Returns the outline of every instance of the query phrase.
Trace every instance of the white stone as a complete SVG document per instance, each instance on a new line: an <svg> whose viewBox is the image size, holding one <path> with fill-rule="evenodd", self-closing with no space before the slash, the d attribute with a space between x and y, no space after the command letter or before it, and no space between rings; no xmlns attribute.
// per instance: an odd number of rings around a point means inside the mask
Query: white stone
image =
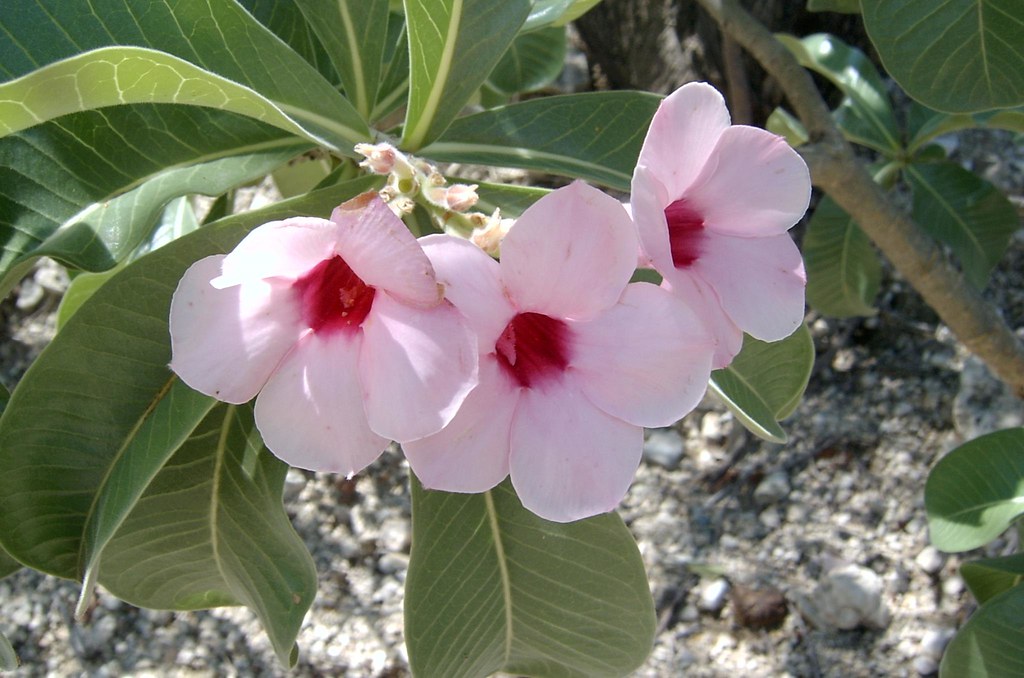
<svg viewBox="0 0 1024 678"><path fill-rule="evenodd" d="M915 557L915 562L920 569L927 574L931 575L935 575L939 573L945 564L946 557L933 546L927 546Z"/></svg>
<svg viewBox="0 0 1024 678"><path fill-rule="evenodd" d="M705 584L701 589L697 607L702 611L716 613L724 607L729 589L729 584L724 578L717 578Z"/></svg>
<svg viewBox="0 0 1024 678"><path fill-rule="evenodd" d="M851 630L858 627L885 628L890 620L889 612L882 597L883 581L873 570L856 565L850 564L830 570L810 596L798 596L797 602L804 616L814 625L823 629Z"/></svg>
<svg viewBox="0 0 1024 678"><path fill-rule="evenodd" d="M652 430L644 443L643 454L645 460L671 470L677 468L684 453L685 442L679 432L671 428Z"/></svg>

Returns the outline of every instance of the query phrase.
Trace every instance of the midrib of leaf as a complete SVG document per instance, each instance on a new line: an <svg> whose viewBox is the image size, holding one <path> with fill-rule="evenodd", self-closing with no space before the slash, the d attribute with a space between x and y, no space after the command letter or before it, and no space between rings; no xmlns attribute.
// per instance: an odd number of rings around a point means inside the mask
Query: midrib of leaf
<svg viewBox="0 0 1024 678"><path fill-rule="evenodd" d="M474 152L492 153L502 155L513 155L527 160L538 159L556 161L560 163L584 169L595 170L602 174L613 176L622 181L624 186L628 187L631 180L631 175L596 163L583 161L573 157L542 151L511 146L489 145L461 142L442 142L431 143L427 148L427 152L436 151L452 154Z"/></svg>
<svg viewBox="0 0 1024 678"><path fill-rule="evenodd" d="M215 463L212 478L209 525L212 555L219 573L224 582L228 583L229 589L234 594L234 588L230 584L230 579L224 569L221 555L218 537L219 527L218 521L220 490L221 485L228 438L231 428L232 419L235 413L235 405L227 405L215 453Z"/></svg>
<svg viewBox="0 0 1024 678"><path fill-rule="evenodd" d="M462 16L462 0L454 0L441 58L433 85L421 115L414 126L410 134L406 136L405 146L412 150L416 150L420 147L436 113L444 87L447 82L452 66L456 39L452 38L457 35Z"/></svg>
<svg viewBox="0 0 1024 678"><path fill-rule="evenodd" d="M371 119L377 119L386 112L390 111L396 99L403 95L408 90L409 79L407 76L400 85L382 99L375 105L371 114Z"/></svg>
<svg viewBox="0 0 1024 678"><path fill-rule="evenodd" d="M981 60L987 91L993 92L991 77L988 66L988 60L985 35L986 30L985 26L984 9L984 0L977 0L977 11L979 44L979 49L981 56Z"/></svg>
<svg viewBox="0 0 1024 678"><path fill-rule="evenodd" d="M87 531L94 518L96 510L104 489L108 484L113 470L147 420L170 390L178 376L173 373L162 386L125 436L114 455L107 466L94 494L85 516L83 533ZM79 550L79 570L82 571L85 562L87 540L83 538ZM86 582L93 578L89 569L84 569L84 578ZM83 581L83 594L81 598L85 598L85 590Z"/></svg>
<svg viewBox="0 0 1024 678"><path fill-rule="evenodd" d="M345 30L347 41L352 59L354 74L356 81L356 90L353 94L355 108L366 118L370 112L370 103L368 99L362 61L352 19L345 0L337 0L337 5Z"/></svg>
<svg viewBox="0 0 1024 678"><path fill-rule="evenodd" d="M958 211L951 206L947 200L939 193L935 191L933 187L911 164L906 167L907 172L913 175L917 178L919 185L926 189L934 199L952 218L955 223L959 225L962 231L966 234L973 245L976 252L980 253L984 260L985 252L983 247L968 224L962 219Z"/></svg>
<svg viewBox="0 0 1024 678"><path fill-rule="evenodd" d="M503 543L501 536L496 509L491 491L486 491L484 497L489 523L493 536L499 569L505 610L506 631L505 636L504 655L502 666L507 666L510 660L513 637L513 617L510 578Z"/></svg>
<svg viewBox="0 0 1024 678"><path fill-rule="evenodd" d="M943 518L947 520L956 517L960 517L972 514L986 509L1000 506L1017 504L1024 505L1024 496L1018 496L1008 499L1001 499L972 505L972 506L944 515Z"/></svg>

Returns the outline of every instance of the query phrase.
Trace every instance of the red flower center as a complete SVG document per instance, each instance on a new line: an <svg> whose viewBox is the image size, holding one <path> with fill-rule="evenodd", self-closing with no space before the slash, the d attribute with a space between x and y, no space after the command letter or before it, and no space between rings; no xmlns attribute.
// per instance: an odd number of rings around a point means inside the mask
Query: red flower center
<svg viewBox="0 0 1024 678"><path fill-rule="evenodd" d="M704 228L704 219L700 213L687 204L686 199L680 199L669 205L664 211L668 225L670 246L673 263L677 268L685 268L690 266L699 258L701 251L702 232Z"/></svg>
<svg viewBox="0 0 1024 678"><path fill-rule="evenodd" d="M496 346L499 363L521 386L528 388L559 377L567 367L571 332L566 322L542 314L528 312L517 314L508 324L498 339Z"/></svg>
<svg viewBox="0 0 1024 678"><path fill-rule="evenodd" d="M329 333L339 331L354 332L362 323L371 309L376 289L365 284L352 270L342 257L337 255L318 264L295 282L292 287L299 296L303 321L315 332Z"/></svg>

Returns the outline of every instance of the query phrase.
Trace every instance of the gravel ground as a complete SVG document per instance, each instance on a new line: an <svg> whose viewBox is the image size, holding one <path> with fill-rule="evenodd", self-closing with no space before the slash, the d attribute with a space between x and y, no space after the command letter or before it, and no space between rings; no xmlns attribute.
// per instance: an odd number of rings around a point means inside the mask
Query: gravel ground
<svg viewBox="0 0 1024 678"><path fill-rule="evenodd" d="M747 434L719 404L709 399L675 428L650 431L643 463L621 511L637 539L649 573L661 625L653 652L636 676L908 676L933 674L945 643L974 607L957 572L961 557L943 555L928 546L922 487L930 467L953 446L988 429L1022 419L1021 404L1006 395L903 281L889 273L875 318L839 321L808 316L817 351L813 377L800 409L787 423L789 444L768 444ZM350 482L330 476L291 472L285 501L296 528L313 554L320 577L319 594L298 638L302 655L292 675L403 676L408 673L402 634L402 595L410 540L407 468L394 450ZM253 616L242 608L179 614L135 609L100 590L84 624L71 620L78 586L25 570L0 581L0 628L12 642L24 664L13 676L124 675L194 676L285 675ZM0 307L4 339L0 344L0 380L10 387L53 333L53 313L63 285L59 267L46 264ZM1006 158L1007 135L971 134L960 139L961 156L1019 198L1024 192L1024 161ZM1019 233L988 289L1013 327L1024 329L1024 240ZM1010 534L987 547L988 554L1004 553L1017 546Z"/></svg>

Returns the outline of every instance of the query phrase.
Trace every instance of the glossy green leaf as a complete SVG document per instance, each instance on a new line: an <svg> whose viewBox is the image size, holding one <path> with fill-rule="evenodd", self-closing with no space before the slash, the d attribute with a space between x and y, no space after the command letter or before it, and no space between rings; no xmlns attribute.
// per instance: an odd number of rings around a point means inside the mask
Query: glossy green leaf
<svg viewBox="0 0 1024 678"><path fill-rule="evenodd" d="M629 191L633 170L648 127L661 98L647 93L610 91L539 98L468 116L457 120L440 139L423 150L421 155L440 161L467 162L540 170L583 179L624 191Z"/></svg>
<svg viewBox="0 0 1024 678"><path fill-rule="evenodd" d="M971 592L981 605L993 597L1024 582L1024 553L1018 553L1009 556L982 559L963 563L960 569L961 575Z"/></svg>
<svg viewBox="0 0 1024 678"><path fill-rule="evenodd" d="M138 258L196 230L200 227L197 217L193 208L190 196L181 196L171 201L165 208L156 227L151 234L132 255L131 260Z"/></svg>
<svg viewBox="0 0 1024 678"><path fill-rule="evenodd" d="M351 153L353 144L368 139L370 132L353 107L320 73L237 3L229 0L153 0L142 13L133 0L95 0L89 4L58 0L5 0L0 11L0 27L11 39L0 42L0 73L13 79L98 48L149 48L168 54L158 59L151 54L152 67L136 62L137 76L122 78L126 96L142 96L150 86L159 91L164 81L182 80L181 100L202 96L207 105L250 107L249 115L271 115L244 91L256 92L292 120L302 120L302 127L341 151ZM94 96L91 75L109 80L112 66L97 64L76 90L85 97ZM175 61L173 67L164 61L173 58L192 63L193 72ZM54 98L73 100L75 87L67 86L68 96ZM223 92L210 88L215 76Z"/></svg>
<svg viewBox="0 0 1024 678"><path fill-rule="evenodd" d="M801 39L786 35L776 36L796 57L803 66L820 74L834 84L846 96L835 112L836 123L849 139L890 156L897 154L901 147L899 127L883 81L874 65L861 51L847 45L837 38L826 34L814 34Z"/></svg>
<svg viewBox="0 0 1024 678"><path fill-rule="evenodd" d="M517 217L528 207L545 195L550 192L550 189L539 188L528 186L501 184L484 183L478 183L477 193L480 198L474 209L488 214L492 214L495 209L499 209L502 217Z"/></svg>
<svg viewBox="0 0 1024 678"><path fill-rule="evenodd" d="M155 465L151 460L173 451L174 443L191 432L189 418L196 408L182 409L178 418L168 399L180 395L167 365L170 359L167 319L171 296L182 274L197 258L230 250L254 225L296 214L326 216L341 201L380 183L377 177L369 177L219 221L159 249L126 267L83 304L23 377L0 421L0 507L0 541L11 554L33 568L64 578L81 579L89 525L103 516L92 516L101 505L106 486L119 472L132 473L131 463ZM167 415L167 424L162 426L159 418Z"/></svg>
<svg viewBox="0 0 1024 678"><path fill-rule="evenodd" d="M19 659L12 646L4 634L0 631L0 671L14 671L19 667L20 663Z"/></svg>
<svg viewBox="0 0 1024 678"><path fill-rule="evenodd" d="M1013 520L1024 513L1024 428L1010 428L983 435L956 448L940 460L929 474L925 489L925 503L929 522L930 540L937 548L950 552L966 551L986 544L1007 529Z"/></svg>
<svg viewBox="0 0 1024 678"><path fill-rule="evenodd" d="M164 103L210 107L252 117L320 145L349 147L362 138L351 131L349 137L332 143L307 130L299 112L294 119L273 102L253 91L168 54L145 48L129 47L110 47L95 50L48 65L19 78L0 85L0 136L17 132L67 114L123 104Z"/></svg>
<svg viewBox="0 0 1024 678"><path fill-rule="evenodd" d="M620 518L614 512L567 524L544 521L523 508L508 481L483 494L456 494L425 490L413 479L413 545L406 583L405 630L410 665L415 676L486 676L498 671L515 675L546 676L625 676L642 663L653 645L655 626L653 605L641 559L634 540Z"/></svg>
<svg viewBox="0 0 1024 678"><path fill-rule="evenodd" d="M911 97L936 110L953 113L962 113L1024 105L1024 4L1017 0L907 0L900 2L885 0L862 0L862 10L865 27L887 71Z"/></svg>
<svg viewBox="0 0 1024 678"><path fill-rule="evenodd" d="M939 678L1011 678L1024 675L1024 625L1020 624L1024 616L1024 586L1017 586L991 599L973 614L948 645L942 660L939 673Z"/></svg>
<svg viewBox="0 0 1024 678"><path fill-rule="evenodd" d="M812 12L818 12L827 11L841 13L856 14L860 13L860 0L807 0L807 9Z"/></svg>
<svg viewBox="0 0 1024 678"><path fill-rule="evenodd" d="M295 197L312 190L328 177L333 170L330 158L306 155L296 158L272 172L274 184L282 197L287 198Z"/></svg>
<svg viewBox="0 0 1024 678"><path fill-rule="evenodd" d="M171 198L190 193L216 194L266 173L309 147L309 143L277 129L232 114L199 108L164 105L137 105L73 114L0 140L0 292L3 297L37 256L48 255L74 267L94 271L110 269L130 255L150 234L163 207Z"/></svg>
<svg viewBox="0 0 1024 678"><path fill-rule="evenodd" d="M66 325L68 321L81 306L87 300L104 284L120 271L120 266L106 271L97 273L81 272L74 276L62 297L57 311L56 326L58 333Z"/></svg>
<svg viewBox="0 0 1024 678"><path fill-rule="evenodd" d="M401 104L405 103L409 86L409 53L406 26L403 14L391 13L389 17L387 27L386 48L384 58L386 66L383 71L382 81L378 89L377 101L371 115L371 121L376 122L396 111Z"/></svg>
<svg viewBox="0 0 1024 678"><path fill-rule="evenodd" d="M104 552L99 581L113 594L137 606L160 609L200 609L220 605L243 604L257 613L282 663L290 666L295 638L316 592L316 573L311 556L292 527L281 503L287 466L264 448L253 420L251 406L216 405L152 481Z"/></svg>
<svg viewBox="0 0 1024 678"><path fill-rule="evenodd" d="M333 85L341 87L341 78L324 46L296 2L282 2L278 0L236 0L258 21L269 29L282 40Z"/></svg>
<svg viewBox="0 0 1024 678"><path fill-rule="evenodd" d="M873 303L880 287L882 270L880 261L870 241L853 219L827 195L819 203L808 224L801 247L805 262L807 277L806 293L808 304L824 315L835 317L870 316L876 313Z"/></svg>
<svg viewBox="0 0 1024 678"><path fill-rule="evenodd" d="M546 86L556 79L561 72L564 64L566 51L566 36L564 27L551 27L519 35L511 44L488 78L488 83L505 94L534 91Z"/></svg>
<svg viewBox="0 0 1024 678"><path fill-rule="evenodd" d="M22 565L9 554L0 545L0 579L8 576L21 569ZM0 401L6 392L5 388L0 386ZM0 413L2 413L2 407L0 407ZM5 403L0 402L0 406Z"/></svg>
<svg viewBox="0 0 1024 678"><path fill-rule="evenodd" d="M1019 227L1019 218L1016 210L1006 197L991 183L952 162L906 165L905 172L913 192L912 214L915 220L936 239L950 246L960 262L966 277L978 289L984 288L991 272L1005 252L1011 236Z"/></svg>
<svg viewBox="0 0 1024 678"><path fill-rule="evenodd" d="M583 15L602 0L532 0L530 12L522 29L523 33L544 28L548 26L563 27Z"/></svg>
<svg viewBox="0 0 1024 678"><path fill-rule="evenodd" d="M1024 134L1024 107L991 111L972 114L951 114L935 111L913 102L908 113L908 133L910 137L908 152L914 153L938 136L966 129L1002 129Z"/></svg>
<svg viewBox="0 0 1024 678"><path fill-rule="evenodd" d="M416 151L440 136L484 81L518 32L528 14L529 4L527 0L405 0L410 49L410 93L402 144L405 150Z"/></svg>
<svg viewBox="0 0 1024 678"><path fill-rule="evenodd" d="M799 404L809 379L814 357L813 340L804 324L791 335L782 341L767 343L745 335L742 350L726 368L713 371L709 385L710 390L720 397L742 424L757 436L773 442L786 442L786 434L778 422L791 414Z"/></svg>
<svg viewBox="0 0 1024 678"><path fill-rule="evenodd" d="M346 94L359 113L365 118L369 117L376 99L377 88L380 81L386 34L381 28L385 26L388 18L388 0L295 0L307 21L326 49L341 79Z"/></svg>
<svg viewBox="0 0 1024 678"><path fill-rule="evenodd" d="M809 142L809 136L804 126L798 119L783 108L778 107L769 115L765 126L768 131L784 137L791 147L796 148Z"/></svg>

